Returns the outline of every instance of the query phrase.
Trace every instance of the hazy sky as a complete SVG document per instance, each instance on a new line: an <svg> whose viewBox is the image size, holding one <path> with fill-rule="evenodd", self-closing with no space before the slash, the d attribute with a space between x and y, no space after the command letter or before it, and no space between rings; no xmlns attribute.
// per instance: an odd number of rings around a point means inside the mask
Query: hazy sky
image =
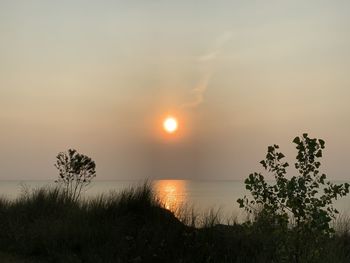
<svg viewBox="0 0 350 263"><path fill-rule="evenodd" d="M92 157L97 162L98 179L184 178L197 179L243 179L251 172L260 169L258 162L265 157L267 145L277 143L293 163L296 153L291 142L294 137L304 132L326 141L326 150L323 160L323 169L331 179L349 179L350 145L350 1L279 1L194 1L141 0L129 1L32 1L0 0L0 179L55 179L56 171L53 165L58 152L73 148ZM180 130L173 138L164 136L161 130L161 119L168 114L176 115L180 122Z"/></svg>

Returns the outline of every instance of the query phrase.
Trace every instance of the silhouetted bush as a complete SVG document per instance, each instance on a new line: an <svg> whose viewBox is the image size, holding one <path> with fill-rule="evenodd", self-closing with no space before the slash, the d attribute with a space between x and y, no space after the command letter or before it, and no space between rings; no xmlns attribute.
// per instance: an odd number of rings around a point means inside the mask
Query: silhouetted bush
<svg viewBox="0 0 350 263"><path fill-rule="evenodd" d="M301 137L296 137L292 142L296 144L297 152L295 167L300 174L296 176L286 177L288 163L283 161L284 155L280 152L278 145L269 146L266 159L260 162L267 171L273 174L275 181L274 185L267 182L261 173L252 173L245 181L246 187L251 193L253 200L249 200L245 195L243 199L236 200L247 212L255 215L254 227L275 237L271 246L279 261L284 260L288 262L319 262L327 251L324 245L331 238L334 231L330 223L335 219L338 212L333 206L333 201L349 193L349 184L334 184L326 180L326 175L320 173L319 168L321 164L318 159L322 157L322 152L325 147L325 142L320 139L310 139L306 133Z"/></svg>
<svg viewBox="0 0 350 263"><path fill-rule="evenodd" d="M55 167L59 170L59 177L56 181L64 191L65 195L75 201L79 199L83 188L86 188L91 182L94 177L96 177L96 165L94 161L89 157L85 155L79 153L73 149L69 149L66 153L62 152L57 155Z"/></svg>

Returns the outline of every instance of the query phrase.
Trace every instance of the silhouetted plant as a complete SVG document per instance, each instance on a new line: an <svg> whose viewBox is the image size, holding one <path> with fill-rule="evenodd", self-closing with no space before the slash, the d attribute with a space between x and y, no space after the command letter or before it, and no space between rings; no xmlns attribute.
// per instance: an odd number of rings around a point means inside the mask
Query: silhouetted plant
<svg viewBox="0 0 350 263"><path fill-rule="evenodd" d="M230 263L234 262L255 263L277 262L340 263L350 263L350 237L347 230L317 243L312 239L305 239L301 242L304 253L296 260L293 252L294 240L288 236L293 229L285 232L261 220L252 224L234 224L228 225L218 224L217 213L208 213L201 226L187 226L180 222L170 211L166 210L151 188L150 183L130 188L120 192L112 192L76 202L67 199L63 191L58 188L44 187L22 193L18 199L12 200L0 198L0 262L84 262L88 263L105 262L189 262L194 263L211 262ZM310 258L311 253L319 255L316 257Z"/></svg>
<svg viewBox="0 0 350 263"><path fill-rule="evenodd" d="M334 184L326 180L326 175L320 173L319 169L321 164L318 159L322 157L322 151L325 147L325 142L320 139L310 139L306 133L301 137L296 137L293 141L296 145L297 153L295 167L300 174L289 179L286 178L286 168L290 165L282 160L285 156L279 151L279 145L269 146L266 159L260 162L265 169L273 174L275 181L274 185L266 182L264 176L260 173L252 173L245 181L246 189L250 191L254 200L249 200L245 195L243 199L237 200L241 208L245 208L248 212L253 213L257 206L261 207L260 215L281 226L287 227L291 215L295 222L295 227L300 230L315 233L328 235L334 232L333 228L329 224L338 212L333 206L333 201L349 193L349 184Z"/></svg>
<svg viewBox="0 0 350 263"><path fill-rule="evenodd" d="M67 153L63 152L59 153L56 158L57 158L55 166L59 172L59 179L55 182L62 184L66 196L70 198L75 201L79 199L83 188L84 188L90 184L92 180L96 175L96 166L94 161L89 157L85 155L79 153L73 149L68 149Z"/></svg>

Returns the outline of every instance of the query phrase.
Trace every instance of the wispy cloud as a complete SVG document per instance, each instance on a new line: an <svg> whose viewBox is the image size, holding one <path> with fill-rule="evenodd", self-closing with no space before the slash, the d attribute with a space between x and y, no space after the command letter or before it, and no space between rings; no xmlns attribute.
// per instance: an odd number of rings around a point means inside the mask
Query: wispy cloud
<svg viewBox="0 0 350 263"><path fill-rule="evenodd" d="M213 73L213 62L218 58L222 51L224 46L232 37L232 32L226 32L221 35L216 39L215 43L214 48L209 51L198 58L198 62L201 64L206 64L206 69L198 83L191 91L193 95L193 99L191 101L184 104L180 106L181 109L190 108L195 108L204 101L204 94L208 87Z"/></svg>
<svg viewBox="0 0 350 263"><path fill-rule="evenodd" d="M210 61L216 59L220 52L217 50L214 51L210 53L205 54L199 57L198 61L203 62Z"/></svg>
<svg viewBox="0 0 350 263"><path fill-rule="evenodd" d="M191 94L193 94L193 100L182 105L181 106L180 108L182 109L189 108L194 108L196 107L203 102L204 98L204 94L207 89L209 82L211 78L211 74L207 74L206 76L202 77L202 78L196 86L191 90Z"/></svg>
<svg viewBox="0 0 350 263"><path fill-rule="evenodd" d="M232 34L229 30L218 37L217 38L215 42L214 48L205 54L199 57L198 60L199 62L203 62L215 60L220 54L221 53L224 46L232 37Z"/></svg>

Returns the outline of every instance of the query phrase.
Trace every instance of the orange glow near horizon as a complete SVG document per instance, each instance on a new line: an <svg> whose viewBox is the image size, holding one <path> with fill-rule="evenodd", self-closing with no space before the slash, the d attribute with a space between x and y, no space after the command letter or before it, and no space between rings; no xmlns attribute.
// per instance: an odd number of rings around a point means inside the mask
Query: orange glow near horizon
<svg viewBox="0 0 350 263"><path fill-rule="evenodd" d="M155 182L155 189L159 197L165 208L170 210L174 212L176 212L186 200L186 184L184 180L161 180Z"/></svg>

